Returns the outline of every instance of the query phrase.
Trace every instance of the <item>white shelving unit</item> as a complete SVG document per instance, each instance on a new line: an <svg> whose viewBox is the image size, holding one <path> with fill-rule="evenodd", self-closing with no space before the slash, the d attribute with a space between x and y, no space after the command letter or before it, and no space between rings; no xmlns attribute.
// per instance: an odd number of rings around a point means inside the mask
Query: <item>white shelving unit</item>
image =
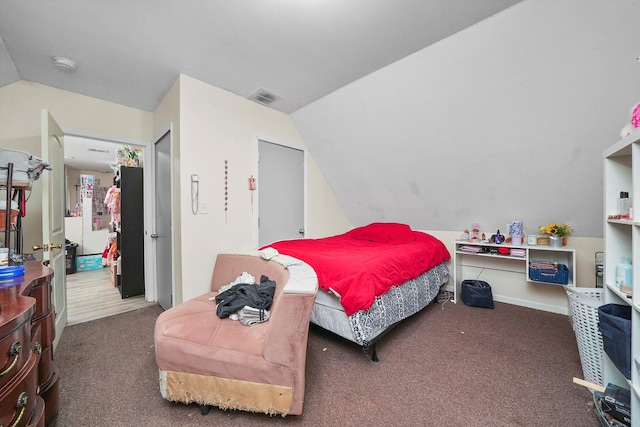
<svg viewBox="0 0 640 427"><path fill-rule="evenodd" d="M462 271L465 262L472 258L474 266L490 268L501 270L520 272L526 276L526 281L553 286L564 286L558 284L532 280L529 275L529 261L548 261L566 265L568 269L568 286L574 286L575 282L576 260L576 250L566 246L560 247L555 247L539 245L533 246L521 245L521 246L502 244L502 245L478 242L471 242L456 240L453 258L454 302L457 302L461 291ZM525 249L525 256L504 255L492 253L481 253L467 252L460 249L464 246L468 246L492 249L505 248Z"/></svg>
<svg viewBox="0 0 640 427"><path fill-rule="evenodd" d="M640 373L637 366L640 361L640 334L633 333L640 330L640 215L636 214L634 219L625 219L609 218L617 213L617 203L621 191L628 191L633 200L640 200L640 128L635 132L619 141L604 152L604 226L605 248L604 271L604 303L627 304L632 306L631 323L632 334L631 343L632 360L631 367L631 380L627 380L614 365L607 355L603 355L603 371L605 385L611 383L632 390L631 397L632 425L640 425ZM631 257L633 261L633 294L631 298L619 290L615 283L616 265L621 262L622 257Z"/></svg>

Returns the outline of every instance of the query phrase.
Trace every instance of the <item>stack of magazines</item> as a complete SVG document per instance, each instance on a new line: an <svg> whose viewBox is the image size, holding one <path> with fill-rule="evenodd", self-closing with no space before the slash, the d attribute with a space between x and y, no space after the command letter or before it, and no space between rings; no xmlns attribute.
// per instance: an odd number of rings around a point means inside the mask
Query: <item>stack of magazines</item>
<svg viewBox="0 0 640 427"><path fill-rule="evenodd" d="M558 270L558 263L556 262L544 261L530 261L529 264L530 268L545 270Z"/></svg>
<svg viewBox="0 0 640 427"><path fill-rule="evenodd" d="M510 255L512 256L521 257L525 257L526 253L525 249L513 248L510 251Z"/></svg>
<svg viewBox="0 0 640 427"><path fill-rule="evenodd" d="M464 245L458 248L459 251L464 252L474 253L478 253L482 251L482 249L480 246Z"/></svg>

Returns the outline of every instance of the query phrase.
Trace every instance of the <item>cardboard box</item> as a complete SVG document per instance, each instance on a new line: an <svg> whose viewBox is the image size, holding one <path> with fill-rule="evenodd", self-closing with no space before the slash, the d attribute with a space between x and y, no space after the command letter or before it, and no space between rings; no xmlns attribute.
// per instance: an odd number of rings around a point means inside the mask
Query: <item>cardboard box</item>
<svg viewBox="0 0 640 427"><path fill-rule="evenodd" d="M78 256L76 259L76 263L77 271L83 271L94 270L103 268L102 261L102 255L86 255L84 256Z"/></svg>
<svg viewBox="0 0 640 427"><path fill-rule="evenodd" d="M604 394L601 404L603 413L609 415L628 426L631 426L630 390L624 389L613 384L609 383L606 388Z"/></svg>

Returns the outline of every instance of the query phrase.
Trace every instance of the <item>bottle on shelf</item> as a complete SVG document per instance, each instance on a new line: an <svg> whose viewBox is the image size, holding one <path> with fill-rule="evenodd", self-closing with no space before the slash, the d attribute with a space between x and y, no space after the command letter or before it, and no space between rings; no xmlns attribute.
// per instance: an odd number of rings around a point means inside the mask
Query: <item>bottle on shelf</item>
<svg viewBox="0 0 640 427"><path fill-rule="evenodd" d="M630 290L633 284L633 269L630 257L622 257L620 263L616 267L616 285L621 291Z"/></svg>
<svg viewBox="0 0 640 427"><path fill-rule="evenodd" d="M620 192L620 196L618 200L617 208L619 217L628 219L629 218L629 214L630 202L629 194L630 193L622 191L624 192Z"/></svg>

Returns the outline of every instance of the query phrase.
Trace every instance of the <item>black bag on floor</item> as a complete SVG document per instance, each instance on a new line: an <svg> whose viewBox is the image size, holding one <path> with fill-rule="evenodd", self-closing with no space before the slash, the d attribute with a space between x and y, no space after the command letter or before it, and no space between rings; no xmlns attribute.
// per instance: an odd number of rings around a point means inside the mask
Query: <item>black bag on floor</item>
<svg viewBox="0 0 640 427"><path fill-rule="evenodd" d="M462 300L467 306L494 309L494 304L491 287L487 282L478 280L463 280L461 284L461 296Z"/></svg>

